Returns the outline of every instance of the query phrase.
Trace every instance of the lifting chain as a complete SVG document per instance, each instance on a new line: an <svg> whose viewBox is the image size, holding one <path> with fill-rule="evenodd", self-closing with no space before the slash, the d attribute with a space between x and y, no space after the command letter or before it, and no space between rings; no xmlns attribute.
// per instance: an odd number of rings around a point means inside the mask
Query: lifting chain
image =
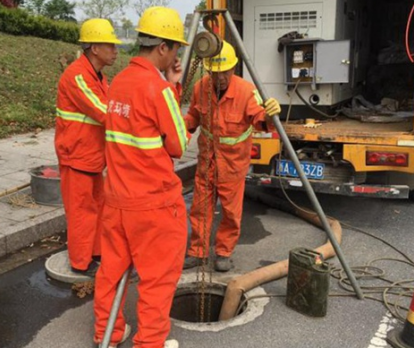
<svg viewBox="0 0 414 348"><path fill-rule="evenodd" d="M202 234L203 238L202 243L202 262L197 268L197 279L199 298L199 304L200 322L210 322L211 302L211 294L209 303L207 306L208 310L208 314L207 319L205 314L206 300L206 267L211 269L211 259L209 251L207 248L207 239L211 231L211 226L209 232L207 225L209 202L209 195L208 191L209 187L209 178L208 176L211 164L211 159L210 155L211 149L211 141L210 137L206 136L206 151L207 157L204 164L205 165L204 178L205 181L204 186L205 193L203 211L204 209L203 219ZM212 85L211 78L209 78L207 88L207 99L206 129L209 133L211 131L212 97ZM203 82L201 79L200 94L200 100L201 110L203 110L204 102L204 89ZM200 119L200 126L203 127L204 123L202 119L204 116L201 112ZM202 67L202 76L204 75L203 66ZM214 151L214 143L213 145L213 153ZM201 274L201 282L199 280ZM197 251L197 252L199 256L199 251Z"/></svg>
<svg viewBox="0 0 414 348"><path fill-rule="evenodd" d="M200 322L211 322L211 317L212 297L210 292L208 299L208 303L206 304L206 273L209 272L209 283L212 283L213 265L213 258L211 253L207 246L211 247L212 235L211 234L217 201L217 180L218 172L216 163L215 142L217 135L215 135L215 125L218 125L219 109L220 86L214 86L211 72L212 63L210 60L210 65L208 70L207 86L204 86L203 80L204 74L204 67L201 63L200 76L200 102L201 107L200 114L200 127L205 126L205 131L213 135L213 139L206 135L206 154L205 163L199 164L205 166L204 185L205 194L204 199L202 227L199 220L197 222L197 230L201 232L203 236L201 247L202 263L197 265L196 277L196 281L198 285L197 293L199 294L197 304L197 311L200 315ZM191 95L192 86L192 82L202 59L197 54L192 63L186 80L182 97L182 104L188 103ZM206 115L202 114L204 103L204 87L207 87L207 106ZM210 208L212 219L209 231L207 225L208 215ZM216 104L214 109L213 93L216 89L217 94L216 97ZM201 207L202 197L193 197L194 201L198 200ZM200 256L200 244L197 247L197 255ZM210 197L209 190L210 185L212 190L212 197ZM212 169L212 180L208 177ZM207 238L210 238L210 243L207 243ZM205 18L204 24L208 22ZM206 307L207 305L207 317L206 314ZM215 18L209 17L210 20ZM203 119L205 116L205 123ZM220 71L220 65L218 70Z"/></svg>
<svg viewBox="0 0 414 348"><path fill-rule="evenodd" d="M188 74L185 84L182 99L182 104L188 103L191 95L192 85L193 79L199 67L202 58L196 55L193 61ZM200 296L197 296L197 313L200 313L200 322L204 322L205 303L204 299L205 291L205 287L204 272L202 272L202 281L200 281L200 267L201 266L197 265L196 282L198 286L197 293ZM203 85L201 82L200 89L200 104L203 105ZM203 64L201 64L200 73L200 77L202 80L204 73ZM202 198L194 196L193 199L196 203L198 201L199 206ZM200 227L200 222L198 219L196 230L201 231ZM197 247L197 255L200 256L200 244ZM204 258L205 252L203 251L202 257ZM202 230L205 231L205 228ZM201 128L201 122L200 125Z"/></svg>
<svg viewBox="0 0 414 348"><path fill-rule="evenodd" d="M203 233L202 248L202 262L201 267L198 263L196 274L196 282L198 286L197 293L197 311L200 315L199 323L200 322L210 321L210 314L209 314L207 319L205 316L205 297L206 292L205 269L206 265L205 263L207 243L207 212L208 204L206 195L204 203L203 226L200 226L200 220L197 221L197 230ZM194 76L195 76L202 60L200 56L196 55L192 63L187 77L185 83L180 105L188 104L190 100ZM204 75L204 67L201 63L200 74L200 105L204 105L203 101L204 91L204 85L202 82ZM209 123L210 116L212 108L211 107L211 93L209 93L208 102L208 110L207 114ZM193 199L200 207L202 201L201 197L194 196ZM205 171L208 175L208 169L210 165L210 157L204 164L206 165ZM210 153L210 140L207 136L207 152ZM200 245L197 245L197 255L200 256ZM202 127L202 120L200 115L200 127ZM206 175L206 185L208 185L208 178ZM211 307L211 301L208 307ZM209 186L206 186L206 191ZM210 308L208 312L210 313Z"/></svg>
<svg viewBox="0 0 414 348"><path fill-rule="evenodd" d="M210 82L210 87L211 95L216 88L216 103L213 118L211 134L213 134L213 141L216 139L218 145L219 143L219 134L215 134L219 129L219 113L220 91L220 82L217 78L217 86L214 86L211 74L209 78ZM218 170L216 153L215 149L217 148L213 147L213 156L215 160L215 164L213 170L213 181L212 186L213 190L212 205L212 222L210 230L210 236L214 236L211 232L212 230L216 207L217 205L217 194ZM209 258L210 264L209 266L210 276L209 280L211 284L212 282L213 264L212 257ZM210 292L209 300L209 304L208 311L209 309L208 317L208 321L211 321L211 306L212 308L211 299L211 294ZM210 105L210 108L212 108L213 100L212 101L212 94L209 101ZM218 69L217 73L220 73L220 60L218 64ZM210 237L210 241L213 239ZM217 127L214 126L217 125Z"/></svg>
<svg viewBox="0 0 414 348"><path fill-rule="evenodd" d="M202 258L201 267L197 267L197 283L199 284L200 302L200 322L211 322L211 316L212 298L210 293L208 297L207 311L207 318L205 314L206 298L206 272L209 272L209 283L212 284L213 263L213 259L211 250L207 250L207 246L211 249L213 237L212 230L217 200L217 178L218 172L216 160L216 153L215 140L217 140L215 129L215 125L218 124L219 108L220 86L214 86L213 80L211 72L212 68L212 62L210 61L207 90L207 105L206 122L200 121L200 125L206 125L206 131L213 136L212 140L209 136L206 136L206 150L205 173L204 177L205 183L204 212L203 225ZM209 229L207 226L207 221L209 210L211 210L211 223ZM204 106L203 99L203 90L201 87L200 92L200 105ZM216 104L214 106L213 94L217 87ZM209 188L211 187L212 191L212 196L210 202ZM201 274L201 282L198 281L200 272ZM212 170L212 181L209 177ZM209 243L206 238L210 238Z"/></svg>
<svg viewBox="0 0 414 348"><path fill-rule="evenodd" d="M191 88L192 82L200 64L202 58L198 56L196 56L191 65L187 78L185 82L183 94L181 100L181 105L184 105L189 103L190 102L191 92L189 92L193 89Z"/></svg>
<svg viewBox="0 0 414 348"><path fill-rule="evenodd" d="M198 231L202 233L203 237L202 244L202 260L201 267L198 263L196 274L197 274L196 278L198 287L197 293L199 294L198 311L200 315L200 319L199 322L204 322L206 318L205 317L205 262L206 248L207 216L206 212L207 201L207 197L205 196L203 220L203 227L200 226L200 220L198 220ZM200 96L200 105L204 106L204 90L203 86L204 68L203 63L201 66L201 73ZM208 158L205 163L205 172L207 173L209 165L210 160ZM202 127L202 120L201 109L200 112L200 127ZM208 150L210 145L210 140L208 139L206 145ZM197 255L200 255L200 243L198 245ZM201 197L199 197L200 207L202 201ZM200 272L201 274L201 282L200 279Z"/></svg>

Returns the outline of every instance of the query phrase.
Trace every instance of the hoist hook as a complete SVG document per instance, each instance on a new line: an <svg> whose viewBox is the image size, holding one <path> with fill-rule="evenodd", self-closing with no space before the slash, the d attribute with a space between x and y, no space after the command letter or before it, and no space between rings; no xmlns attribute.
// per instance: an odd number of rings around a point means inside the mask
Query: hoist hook
<svg viewBox="0 0 414 348"><path fill-rule="evenodd" d="M213 34L216 34L213 29L214 25L217 29L219 26L219 22L217 16L217 14L211 13L212 14L205 15L203 18L203 25L205 29L209 32ZM213 25L213 28L210 24L210 21Z"/></svg>
<svg viewBox="0 0 414 348"><path fill-rule="evenodd" d="M203 25L206 31L198 33L194 39L193 47L197 55L202 58L214 57L220 53L222 46L222 41L218 34L214 33L214 28L218 28L219 24L218 20L217 15L212 13L213 14L208 14L203 17ZM211 22L213 25L212 27Z"/></svg>

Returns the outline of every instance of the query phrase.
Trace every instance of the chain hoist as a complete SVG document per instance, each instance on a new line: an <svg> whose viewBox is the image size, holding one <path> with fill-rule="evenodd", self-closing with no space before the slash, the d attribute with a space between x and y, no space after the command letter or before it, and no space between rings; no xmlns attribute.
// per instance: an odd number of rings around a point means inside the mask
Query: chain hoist
<svg viewBox="0 0 414 348"><path fill-rule="evenodd" d="M206 147L205 163L201 163L200 166L205 166L204 175L204 183L205 197L193 197L195 201L198 198L201 206L201 202L204 202L203 224L200 226L200 221L196 221L199 232L201 227L202 235L201 265L197 265L197 271L196 279L198 286L199 301L197 303L197 309L200 315L200 322L211 322L211 316L212 298L210 293L208 297L207 310L207 316L205 315L206 311L206 273L209 272L209 283L212 283L212 275L213 269L212 254L207 248L211 246L212 234L211 232L215 213L215 209L217 201L217 165L212 161L216 158L214 142L216 138L214 128L218 123L220 88L219 83L215 87L212 76L212 61L209 60L207 83L204 87L204 73L203 64L201 65L200 100L200 122L201 132L205 131ZM209 23L211 22L218 27L218 20L215 14L210 14L203 17L203 24L207 31L197 34L194 40L194 48L196 56L191 66L189 74L185 84L186 88L183 94L184 102L188 97L191 83L198 69L199 64L203 58L210 58L219 54L221 50L222 44L221 39L213 31ZM204 88L207 87L207 109L204 108ZM211 225L208 231L207 225L209 209L211 209ZM209 188L212 184L212 204L209 204ZM213 106L213 94L216 90L216 105ZM197 246L197 255L200 255L200 245ZM213 170L211 181L209 174ZM202 113L205 109L207 114ZM220 61L218 70L220 72ZM210 240L206 239L210 236Z"/></svg>

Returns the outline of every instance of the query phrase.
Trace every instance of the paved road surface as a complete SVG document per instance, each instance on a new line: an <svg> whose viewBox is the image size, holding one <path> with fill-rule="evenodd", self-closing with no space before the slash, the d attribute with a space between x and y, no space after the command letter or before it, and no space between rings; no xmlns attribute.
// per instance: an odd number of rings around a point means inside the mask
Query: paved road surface
<svg viewBox="0 0 414 348"><path fill-rule="evenodd" d="M353 297L329 297L328 315L323 318L306 317L286 307L283 296L270 299L262 314L251 322L215 332L182 329L181 325L173 324L171 336L179 340L181 348L272 348L276 347L291 348L305 347L320 348L366 348L389 347L384 340L386 331L396 325L382 304L368 300L360 301ZM65 348L94 347L92 342L93 326L92 300L78 300L70 290L46 279L43 269L43 259L0 276L0 348ZM242 236L234 257L234 267L231 274L240 274L287 257L290 249L300 246L315 247L325 242L325 233L291 215L284 213L252 200L246 200ZM327 213L345 222L364 229L377 236L385 239L413 258L414 235L412 229L414 219L412 203L405 201L374 200L329 196L320 196L321 203ZM383 257L402 258L399 254L383 243L367 236L344 228L342 248L347 259L352 266L365 264L371 260ZM385 270L386 276L394 280L413 278L413 269L401 263L380 262L375 264ZM263 289L268 293L284 295L286 291L286 278L263 285ZM132 285L127 298L126 314L133 328L136 324L134 311L135 291ZM306 195L296 192L292 197L298 202L306 203ZM335 279L331 279L331 292L341 292ZM132 347L128 341L120 347L125 348ZM338 261L333 258L332 263L338 265Z"/></svg>

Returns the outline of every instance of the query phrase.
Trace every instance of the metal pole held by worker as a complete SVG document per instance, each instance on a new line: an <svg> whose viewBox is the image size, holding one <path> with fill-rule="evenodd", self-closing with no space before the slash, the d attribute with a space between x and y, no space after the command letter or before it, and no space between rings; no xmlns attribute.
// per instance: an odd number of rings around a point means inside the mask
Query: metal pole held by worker
<svg viewBox="0 0 414 348"><path fill-rule="evenodd" d="M124 292L129 275L131 271L131 265L125 272L120 280L112 306L104 336L101 346L101 348L108 348L110 344L110 341L115 324Z"/></svg>

